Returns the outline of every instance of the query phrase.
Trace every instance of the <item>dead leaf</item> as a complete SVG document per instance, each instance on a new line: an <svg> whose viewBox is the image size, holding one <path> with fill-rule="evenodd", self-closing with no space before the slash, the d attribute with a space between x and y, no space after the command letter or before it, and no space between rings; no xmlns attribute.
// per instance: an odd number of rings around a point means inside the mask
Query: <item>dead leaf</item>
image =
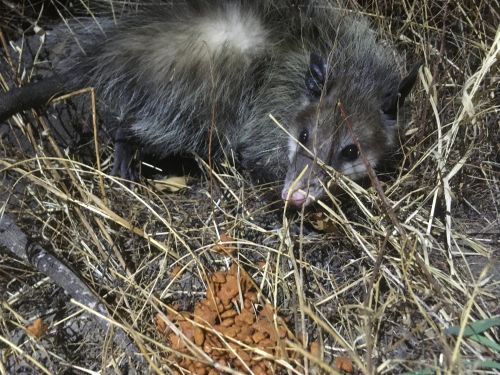
<svg viewBox="0 0 500 375"><path fill-rule="evenodd" d="M310 224L318 231L325 233L333 233L338 232L338 228L336 224L327 216L323 213L322 212L318 212L310 215L309 218Z"/></svg>
<svg viewBox="0 0 500 375"><path fill-rule="evenodd" d="M40 318L35 320L32 324L27 327L26 330L30 335L38 339L42 337L46 332L48 328L48 326L42 322L44 321Z"/></svg>
<svg viewBox="0 0 500 375"><path fill-rule="evenodd" d="M160 190L161 191L176 192L180 190L188 187L186 177L182 176L178 177L171 177L159 180L154 180L153 183L156 189Z"/></svg>
<svg viewBox="0 0 500 375"><path fill-rule="evenodd" d="M170 329L168 328L167 324L163 318L162 317L160 313L157 313L155 317L156 328L160 333L164 334L168 333Z"/></svg>
<svg viewBox="0 0 500 375"><path fill-rule="evenodd" d="M224 233L222 233L218 242L212 247L212 251L219 253L225 254L232 255L236 252L237 248L236 247L232 242L235 242L236 240L230 236Z"/></svg>
<svg viewBox="0 0 500 375"><path fill-rule="evenodd" d="M180 273L182 271L182 267L179 265L175 266L170 269L170 277L173 279L177 277Z"/></svg>
<svg viewBox="0 0 500 375"><path fill-rule="evenodd" d="M310 346L310 354L317 358L321 358L321 354L322 352L320 344L318 341L313 341Z"/></svg>
<svg viewBox="0 0 500 375"><path fill-rule="evenodd" d="M346 372L351 373L353 372L353 366L352 362L348 357L340 356L335 359L335 365L338 369Z"/></svg>

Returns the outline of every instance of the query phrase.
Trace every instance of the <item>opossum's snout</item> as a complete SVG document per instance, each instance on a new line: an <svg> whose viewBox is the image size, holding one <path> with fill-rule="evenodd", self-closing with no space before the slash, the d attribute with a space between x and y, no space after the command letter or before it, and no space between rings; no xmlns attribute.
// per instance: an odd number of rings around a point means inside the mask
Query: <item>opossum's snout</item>
<svg viewBox="0 0 500 375"><path fill-rule="evenodd" d="M309 205L325 194L323 181L325 180L326 175L322 168L318 163L318 160L322 160L321 152L314 153L309 151L304 150L302 145L297 145L293 139L290 139L289 145L290 159L284 185L282 192L282 199L288 203L288 206L298 208ZM304 133L299 136L301 144L306 145L307 133Z"/></svg>
<svg viewBox="0 0 500 375"><path fill-rule="evenodd" d="M285 181L285 185L282 191L282 199L287 202L289 206L299 208L309 205L314 202L324 194L323 187L320 176L314 176L314 173L309 173L306 171L301 178L294 178L294 174L288 173Z"/></svg>

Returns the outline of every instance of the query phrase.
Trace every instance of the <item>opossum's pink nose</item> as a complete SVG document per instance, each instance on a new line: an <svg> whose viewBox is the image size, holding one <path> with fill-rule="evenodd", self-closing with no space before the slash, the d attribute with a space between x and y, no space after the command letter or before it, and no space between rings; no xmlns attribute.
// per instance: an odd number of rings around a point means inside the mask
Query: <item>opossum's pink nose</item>
<svg viewBox="0 0 500 375"><path fill-rule="evenodd" d="M298 207L302 207L306 201L307 200L307 196L303 193L299 191L295 191L291 193L289 199L288 196L288 192L289 191L285 190L282 193L282 199L286 201L288 197L288 204L292 206Z"/></svg>

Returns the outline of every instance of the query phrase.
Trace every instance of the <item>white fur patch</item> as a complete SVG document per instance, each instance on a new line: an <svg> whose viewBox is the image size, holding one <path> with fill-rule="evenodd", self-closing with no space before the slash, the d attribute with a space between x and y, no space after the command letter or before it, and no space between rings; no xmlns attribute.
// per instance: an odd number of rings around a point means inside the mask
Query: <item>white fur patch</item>
<svg viewBox="0 0 500 375"><path fill-rule="evenodd" d="M199 25L200 35L210 51L215 51L226 46L241 50L243 52L251 52L259 49L263 47L266 41L267 33L258 18L251 14L247 14L243 15L239 9L235 7L226 10L213 19L209 19Z"/></svg>
<svg viewBox="0 0 500 375"><path fill-rule="evenodd" d="M340 172L351 179L354 180L361 178L367 175L367 167L361 155L358 159L352 162L344 162L341 168ZM365 152L366 159L373 168L378 162L377 157L369 152Z"/></svg>
<svg viewBox="0 0 500 375"><path fill-rule="evenodd" d="M294 158L297 151L297 141L291 137L290 137L288 141L288 157L290 162L292 162Z"/></svg>

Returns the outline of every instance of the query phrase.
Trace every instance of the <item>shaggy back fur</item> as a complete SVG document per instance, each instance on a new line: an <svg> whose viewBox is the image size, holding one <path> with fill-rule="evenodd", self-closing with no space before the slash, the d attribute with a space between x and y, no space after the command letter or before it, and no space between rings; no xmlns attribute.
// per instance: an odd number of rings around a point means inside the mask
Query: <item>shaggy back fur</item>
<svg viewBox="0 0 500 375"><path fill-rule="evenodd" d="M353 178L366 174L366 165L360 160L363 153L374 166L394 145L398 107L397 96L401 79L395 64L396 56L393 50L380 44L365 20L350 15L333 1L302 1L294 4L280 0L258 1L219 1L187 0L142 10L140 14L122 19L117 26L104 19L100 27L81 26L83 37L80 46L84 51L60 62L60 69L66 74L70 71L76 85L94 86L105 108L119 118L122 127L149 151L160 156L195 153L203 157L219 158L223 155L234 158L245 168L267 180L286 180L283 197L300 206L321 195L322 173L314 161L317 157ZM288 196L288 189L306 164L309 172ZM270 120L269 114L273 115L291 132L292 138ZM361 148L356 159L352 145ZM339 102L345 110L343 115L340 110Z"/></svg>

